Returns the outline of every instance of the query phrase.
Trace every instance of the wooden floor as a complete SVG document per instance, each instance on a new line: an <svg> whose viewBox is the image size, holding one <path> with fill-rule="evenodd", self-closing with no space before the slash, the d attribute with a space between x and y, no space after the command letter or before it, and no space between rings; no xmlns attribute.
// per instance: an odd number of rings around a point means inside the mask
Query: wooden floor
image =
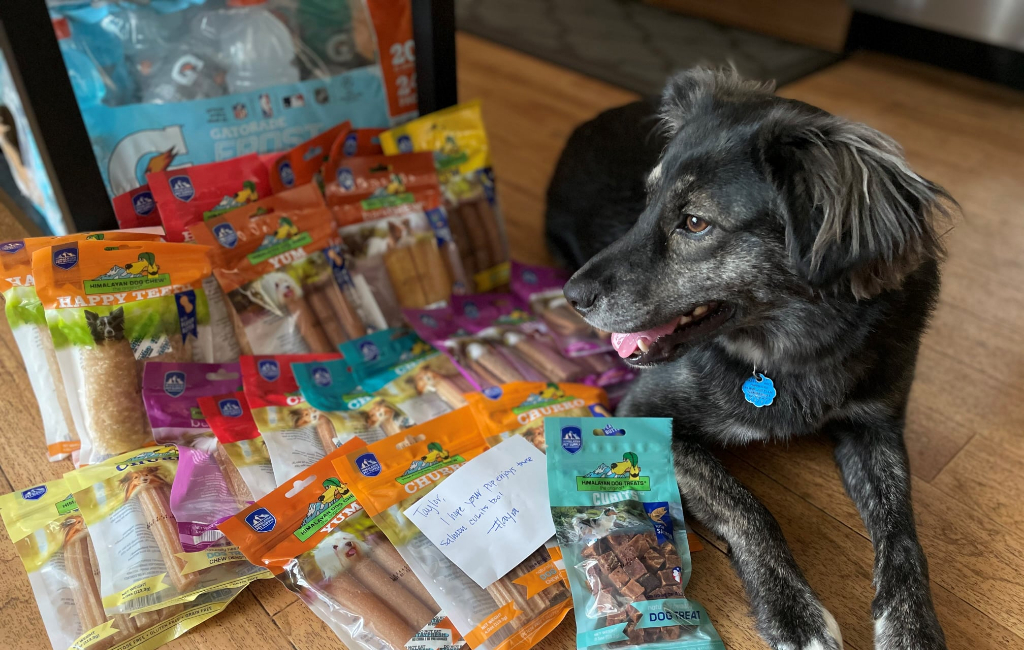
<svg viewBox="0 0 1024 650"><path fill-rule="evenodd" d="M858 56L779 91L883 130L902 142L916 171L946 186L963 206L965 218L951 234L940 308L922 348L907 430L914 480L914 503L920 537L929 559L934 598L951 649L1024 648L1024 96L943 72L878 56ZM604 109L633 99L631 94L468 36L459 36L461 97L482 99L515 257L527 262L546 263L542 233L544 191L561 146L575 125ZM809 580L841 626L847 648L865 650L872 647L871 597L872 548L857 514L842 490L828 444L812 440L781 446L757 446L725 454L727 466L774 512ZM227 612L167 647L319 650L342 647L324 625L275 581L262 581L243 593ZM57 477L68 466L45 462L40 423L9 329L1 329L0 342L0 493ZM744 596L720 542L705 535L705 550L695 554L688 596L703 602L730 650L765 647L751 627ZM24 572L5 533L0 535L0 647L22 650L48 647ZM566 621L541 646L546 650L574 648L572 623ZM17 227L0 213L0 237L19 236Z"/></svg>

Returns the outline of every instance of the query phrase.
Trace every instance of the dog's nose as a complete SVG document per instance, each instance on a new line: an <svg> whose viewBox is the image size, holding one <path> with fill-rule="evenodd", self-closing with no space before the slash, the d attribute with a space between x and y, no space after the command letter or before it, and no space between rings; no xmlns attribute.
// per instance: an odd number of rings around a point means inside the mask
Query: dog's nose
<svg viewBox="0 0 1024 650"><path fill-rule="evenodd" d="M583 314L592 308L596 301L598 294L598 286L596 282L583 278L574 277L565 284L563 291L564 295L574 309Z"/></svg>

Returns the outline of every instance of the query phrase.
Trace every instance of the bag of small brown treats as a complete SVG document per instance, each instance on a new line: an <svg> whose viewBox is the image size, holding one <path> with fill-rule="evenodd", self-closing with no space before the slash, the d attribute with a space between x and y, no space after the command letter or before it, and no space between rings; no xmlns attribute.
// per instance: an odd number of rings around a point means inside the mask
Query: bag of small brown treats
<svg viewBox="0 0 1024 650"><path fill-rule="evenodd" d="M549 417L544 420L551 511L575 603L578 649L635 648L725 650L702 605L684 597L690 573L690 559L682 507L672 461L670 419Z"/></svg>

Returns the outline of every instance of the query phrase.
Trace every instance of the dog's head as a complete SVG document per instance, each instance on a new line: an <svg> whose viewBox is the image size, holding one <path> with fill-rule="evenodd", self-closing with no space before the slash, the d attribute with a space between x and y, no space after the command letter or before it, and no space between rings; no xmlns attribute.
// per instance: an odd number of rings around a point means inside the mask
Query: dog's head
<svg viewBox="0 0 1024 650"><path fill-rule="evenodd" d="M941 256L942 248L933 223L934 215L946 215L947 192L909 170L898 144L879 132L796 101L775 97L772 86L743 80L733 72L695 69L674 77L663 92L662 117L669 139L659 163L648 177L648 205L628 234L592 258L565 286L565 296L591 325L613 333L614 347L634 365L651 365L679 357L688 347L717 337L749 352L746 360L767 363L785 347L779 339L799 337L801 328L821 327L821 306L854 303L900 287L904 278L924 261Z"/></svg>

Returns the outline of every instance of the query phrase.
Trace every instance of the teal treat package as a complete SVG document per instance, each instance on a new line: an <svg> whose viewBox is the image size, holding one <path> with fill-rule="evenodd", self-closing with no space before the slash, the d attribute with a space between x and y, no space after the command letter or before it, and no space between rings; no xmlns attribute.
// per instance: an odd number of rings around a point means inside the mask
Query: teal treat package
<svg viewBox="0 0 1024 650"><path fill-rule="evenodd" d="M672 428L671 418L599 418L549 417L544 420L548 480L552 517L574 599L578 649L610 650L619 648L718 650L725 648L702 605L685 597L691 566L682 506L673 466L671 446Z"/></svg>
<svg viewBox="0 0 1024 650"><path fill-rule="evenodd" d="M345 360L349 363L356 378L360 380L377 374L423 355L434 351L432 346L425 342L413 331L404 327L396 327L372 333L340 344L339 349Z"/></svg>

